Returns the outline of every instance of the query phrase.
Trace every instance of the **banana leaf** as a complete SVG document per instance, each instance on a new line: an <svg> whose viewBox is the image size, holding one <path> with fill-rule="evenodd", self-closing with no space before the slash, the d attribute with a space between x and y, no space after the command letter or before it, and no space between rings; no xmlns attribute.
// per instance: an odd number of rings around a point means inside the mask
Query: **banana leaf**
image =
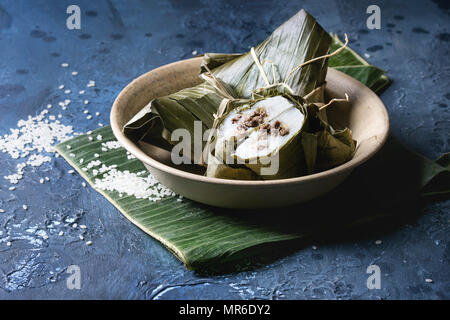
<svg viewBox="0 0 450 320"><path fill-rule="evenodd" d="M344 163L348 161L352 158L355 151L355 145L352 139L350 130L347 128L333 134L327 130L323 130L316 134L317 138L317 157L314 169L316 171L321 171L329 169ZM345 143L350 141L353 143Z"/></svg>
<svg viewBox="0 0 450 320"><path fill-rule="evenodd" d="M94 160L99 161L107 166L118 165L115 169L124 172L138 173L146 170L142 162L134 158L130 158L124 148L118 148L106 151L102 151L102 144L111 141L116 141L110 126L106 126L94 131L90 134L81 135L56 146L57 152L94 188L114 205L126 218L163 244L190 269L197 269L216 262L221 262L235 258L234 256L242 251L262 244L295 239L298 235L282 232L276 228L265 226L261 224L250 224L242 223L238 217L221 213L220 209L216 209L202 205L186 199L181 200L176 196L171 196L155 202L130 196L123 195L116 191L103 190L96 187L95 180L100 179L110 171L95 170L84 170L89 162ZM88 138L102 136L101 140ZM69 150L66 145L72 146ZM80 164L81 159L85 160Z"/></svg>
<svg viewBox="0 0 450 320"><path fill-rule="evenodd" d="M327 68L327 60L323 59L308 65L302 68L287 79L293 69L300 64L313 58L327 54L331 44L331 37L306 11L302 10L279 27L264 41L254 48L259 61L265 62L263 68L272 81L286 81L295 95L304 96L323 84L326 76ZM185 89L173 94L153 100L138 113L124 126L123 131L127 136L136 141L142 140L153 143L160 141L161 137L171 144L170 135L174 129L183 128L188 130L194 137L194 121L199 120L203 123L204 129L211 128L213 119L213 114L216 113L222 99L211 84L205 82L197 86ZM209 68L234 98L250 98L254 90L267 85L250 53L242 54L224 54L208 53L203 56L202 72Z"/></svg>
<svg viewBox="0 0 450 320"><path fill-rule="evenodd" d="M302 141L308 169L308 173L313 173L329 169L349 161L353 156L356 149L356 142L352 137L352 131L348 128L336 130L326 121L326 110L319 110L319 107L323 104L313 103L306 106L308 114L308 125L303 133Z"/></svg>
<svg viewBox="0 0 450 320"><path fill-rule="evenodd" d="M328 66L345 73L358 80L377 93L379 93L389 85L389 80L383 70L371 65L353 50L347 46L342 52L337 55L330 57L328 61ZM335 33L331 46L331 53L343 46L342 42Z"/></svg>
<svg viewBox="0 0 450 320"><path fill-rule="evenodd" d="M434 162L406 149L396 141L390 140L375 158L360 168L337 190L318 200L302 205L276 210L267 210L249 211L244 213L205 206L186 199L179 201L178 197L171 196L156 202L123 195L116 191L101 190L95 186L95 179L99 179L109 172L82 170L92 160L99 160L107 166L115 164L118 170L136 173L146 170L141 161L129 157L125 149L119 148L103 152L102 143L116 140L109 125L94 131L89 135L81 135L58 145L56 149L83 178L118 209L128 220L159 241L190 269L194 269L200 272L225 272L241 270L249 263L267 263L293 250L297 250L315 238L320 239L338 237L358 230L363 233L370 229L374 222L389 218L387 225L392 225L395 219L414 216L413 212L417 207L414 198L416 191L430 190L435 194L450 196L450 182L449 153ZM348 195L352 195L352 205L348 206ZM88 139L101 134L102 140ZM372 227L379 231L384 225ZM83 165L79 160L84 159Z"/></svg>
<svg viewBox="0 0 450 320"><path fill-rule="evenodd" d="M254 180L258 180L261 178L257 174L250 169L244 166L231 166L225 164L214 156L209 154L206 176L211 177L219 177L224 179Z"/></svg>
<svg viewBox="0 0 450 320"><path fill-rule="evenodd" d="M450 153L446 153L439 157L435 162L421 156L420 154L414 153L415 157L419 163L422 172L422 178L421 183L424 187L421 191L421 195L424 197L444 197L450 195Z"/></svg>
<svg viewBox="0 0 450 320"><path fill-rule="evenodd" d="M323 59L302 68L286 81L292 70L299 65L313 58L328 54L332 39L306 10L301 10L277 29L264 41L255 48L255 52L260 61L268 61L263 67L271 83L275 82L272 75L271 62L276 68L276 81L285 82L291 88L294 95L303 97L324 83L327 70L327 60ZM213 72L215 76L231 86L239 98L250 98L253 91L267 85L249 52L239 57L215 68ZM220 61L225 61L227 57L223 54L218 56L208 56L208 65Z"/></svg>

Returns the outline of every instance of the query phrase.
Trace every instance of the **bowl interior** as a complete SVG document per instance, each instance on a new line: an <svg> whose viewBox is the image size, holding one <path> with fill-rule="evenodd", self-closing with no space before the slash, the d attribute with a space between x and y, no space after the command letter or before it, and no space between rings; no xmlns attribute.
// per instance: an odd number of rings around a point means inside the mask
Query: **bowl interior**
<svg viewBox="0 0 450 320"><path fill-rule="evenodd" d="M154 98L176 92L184 88L194 86L200 83L198 76L201 58L194 58L163 66L145 74L136 79L123 90L115 101L111 113L111 126L116 136L125 148L145 163L152 165L159 163L189 172L202 175L203 171L194 165L176 166L171 163L170 154L166 151L145 143L136 144L127 138L122 132L122 127L140 110ZM357 140L357 150L352 160L338 167L327 171L331 173L339 168L345 169L356 166L371 157L382 145L386 140L389 129L389 122L386 110L380 99L368 88L356 80L336 70L329 68L327 76L326 98L343 98L346 92L350 98L350 103L335 103L326 110L331 124L338 128L348 127L352 130L354 139ZM201 177L205 179L218 180L220 179ZM324 173L319 173L307 177L319 175Z"/></svg>

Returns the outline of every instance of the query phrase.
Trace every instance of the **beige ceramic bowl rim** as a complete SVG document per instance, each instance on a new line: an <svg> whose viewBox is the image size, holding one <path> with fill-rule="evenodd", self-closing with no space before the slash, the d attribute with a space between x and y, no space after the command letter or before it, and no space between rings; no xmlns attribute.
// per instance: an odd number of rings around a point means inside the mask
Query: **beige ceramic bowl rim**
<svg viewBox="0 0 450 320"><path fill-rule="evenodd" d="M200 182L215 184L242 186L257 186L261 187L279 185L287 185L316 180L315 181L335 175L347 170L351 170L365 162L373 156L386 142L389 132L390 127L388 113L383 103L376 94L363 84L359 83L372 93L375 99L379 101L379 105L383 114L384 130L378 140L379 144L368 153L357 159L354 158L344 164L328 170L313 174L304 176L285 179L248 181L249 180L234 180L215 178L203 176L171 167L153 159L149 156L131 140L126 137L118 123L118 110L121 105L126 105L124 100L128 91L132 90L134 84L141 81L153 71L165 67L172 67L198 58L192 58L171 63L149 71L136 78L123 89L119 94L113 104L110 115L110 121L113 133L122 146L139 160L150 166L167 173L182 178ZM353 81L358 81L337 70L331 69L343 77L349 78Z"/></svg>

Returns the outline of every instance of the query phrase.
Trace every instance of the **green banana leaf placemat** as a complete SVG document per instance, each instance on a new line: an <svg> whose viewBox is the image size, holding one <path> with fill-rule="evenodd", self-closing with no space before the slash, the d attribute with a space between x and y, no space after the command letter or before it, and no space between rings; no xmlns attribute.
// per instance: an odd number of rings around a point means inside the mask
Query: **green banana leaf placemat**
<svg viewBox="0 0 450 320"><path fill-rule="evenodd" d="M389 81L384 71L370 64L349 47L348 47L338 55L334 56L329 59L328 66L336 69L347 74L363 83L377 93L379 93L389 85ZM343 43L336 34L333 37L330 51L333 52L344 45Z"/></svg>
<svg viewBox="0 0 450 320"><path fill-rule="evenodd" d="M450 189L450 162L448 153L434 162L406 149L393 139L389 140L384 148L370 161L356 170L344 184L321 199L297 206L286 208L240 212L210 207L173 195L168 191L160 200L150 201L165 191L148 174L142 163L128 154L126 150L118 145L109 126L95 130L89 134L81 135L58 145L56 149L88 183L104 196L132 222L163 244L190 269L202 270L229 265L235 266L254 259L269 260L298 248L307 241L327 238L346 233L350 229L364 230L375 221L389 221L392 226L395 222L413 218L418 212L421 195L447 197ZM340 70L352 75L356 75L346 71L345 66L362 66L355 77L361 81L369 81L372 88L379 90L389 84L386 76L377 68L367 68L368 63L348 49L343 59L329 62L335 67L342 66ZM126 179L131 176L137 184L145 181L143 192L110 188L101 181L107 180L112 170L120 177ZM340 45L336 37L334 45ZM151 194L154 189L157 196Z"/></svg>

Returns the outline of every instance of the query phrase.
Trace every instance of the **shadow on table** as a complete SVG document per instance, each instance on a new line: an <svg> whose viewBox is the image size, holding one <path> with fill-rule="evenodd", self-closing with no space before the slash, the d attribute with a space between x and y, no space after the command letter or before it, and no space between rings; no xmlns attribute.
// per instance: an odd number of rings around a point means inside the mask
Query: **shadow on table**
<svg viewBox="0 0 450 320"><path fill-rule="evenodd" d="M333 243L341 241L359 241L391 232L408 223L413 222L421 213L421 208L425 201L448 198L448 192L450 185L450 173L434 163L404 148L391 137L381 151L372 159L355 170L349 179L335 190L324 196L305 204L284 208L241 212L215 209L216 213L246 224L263 226L268 229L299 235L298 239L257 246L239 252L211 263L211 267L194 268L200 274L220 274L255 269L295 252L308 245L322 243ZM428 191L426 195L434 195L434 198L421 196L425 186Z"/></svg>

